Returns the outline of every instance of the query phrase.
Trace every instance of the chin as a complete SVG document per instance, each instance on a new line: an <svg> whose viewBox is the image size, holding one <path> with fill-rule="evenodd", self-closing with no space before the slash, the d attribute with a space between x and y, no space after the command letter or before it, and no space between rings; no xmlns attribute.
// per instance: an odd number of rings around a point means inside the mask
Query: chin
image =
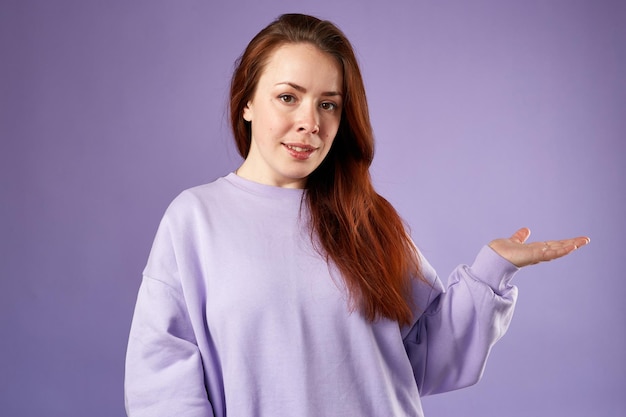
<svg viewBox="0 0 626 417"><path fill-rule="evenodd" d="M301 179L299 180L304 180L314 171L317 166L315 167L298 167L294 169L286 170L284 172L284 177L289 178L294 180Z"/></svg>

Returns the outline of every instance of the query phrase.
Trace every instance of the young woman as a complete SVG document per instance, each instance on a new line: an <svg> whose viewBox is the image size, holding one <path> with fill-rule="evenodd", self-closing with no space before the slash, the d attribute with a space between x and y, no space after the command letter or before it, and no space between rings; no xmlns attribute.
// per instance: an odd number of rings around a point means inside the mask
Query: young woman
<svg viewBox="0 0 626 417"><path fill-rule="evenodd" d="M158 230L140 289L128 346L125 388L128 416L242 416L300 417L307 416L422 416L420 396L469 386L479 380L490 348L507 331L518 291L509 282L519 267L560 257L589 242L587 238L524 244L530 232L522 228L509 239L499 239L482 248L472 266L459 266L451 275L446 289L426 260L418 253L397 213L372 187L368 170L373 157L373 138L361 74L349 41L332 23L303 15L284 15L260 32L248 46L239 61L231 83L231 120L237 146L244 160L238 170L214 182L185 191L169 207Z"/></svg>

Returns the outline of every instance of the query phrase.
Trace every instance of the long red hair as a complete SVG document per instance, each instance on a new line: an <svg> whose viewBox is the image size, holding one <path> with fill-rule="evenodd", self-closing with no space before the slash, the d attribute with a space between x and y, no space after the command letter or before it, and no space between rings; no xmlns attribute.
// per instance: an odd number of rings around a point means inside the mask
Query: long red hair
<svg viewBox="0 0 626 417"><path fill-rule="evenodd" d="M310 209L312 234L321 247L323 254L337 266L347 286L353 307L358 307L369 321L384 317L405 324L411 323L414 307L411 295L411 280L421 278L419 259L403 222L391 204L377 193L372 186L369 170L374 154L374 141L362 76L352 47L345 35L331 22L300 14L289 14L281 16L254 37L238 61L231 81L230 110L231 123L239 153L246 159L250 148L251 138L250 124L243 119L243 109L252 97L261 74L271 54L277 47L286 43L310 43L337 59L343 70L343 111L339 128L331 149L323 163L307 178L305 199Z"/></svg>

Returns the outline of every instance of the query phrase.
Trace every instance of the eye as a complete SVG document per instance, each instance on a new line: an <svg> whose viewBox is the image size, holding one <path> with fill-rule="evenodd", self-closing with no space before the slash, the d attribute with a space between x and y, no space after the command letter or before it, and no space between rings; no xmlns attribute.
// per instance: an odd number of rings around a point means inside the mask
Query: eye
<svg viewBox="0 0 626 417"><path fill-rule="evenodd" d="M295 97L289 94L283 94L279 96L279 99L283 102L287 104L291 104L295 102Z"/></svg>
<svg viewBox="0 0 626 417"><path fill-rule="evenodd" d="M326 110L331 111L336 109L337 107L338 106L334 103L330 102L322 102L320 105L320 107L324 110Z"/></svg>

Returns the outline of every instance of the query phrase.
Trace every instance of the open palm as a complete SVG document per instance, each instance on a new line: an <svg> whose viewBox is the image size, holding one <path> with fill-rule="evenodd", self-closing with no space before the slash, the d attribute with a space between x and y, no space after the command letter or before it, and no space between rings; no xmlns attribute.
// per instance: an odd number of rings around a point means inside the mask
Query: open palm
<svg viewBox="0 0 626 417"><path fill-rule="evenodd" d="M590 239L584 236L570 239L545 241L526 243L526 241L530 235L530 229L526 228L520 228L509 238L495 239L488 245L500 255L518 267L522 267L548 261L562 257L589 243Z"/></svg>

